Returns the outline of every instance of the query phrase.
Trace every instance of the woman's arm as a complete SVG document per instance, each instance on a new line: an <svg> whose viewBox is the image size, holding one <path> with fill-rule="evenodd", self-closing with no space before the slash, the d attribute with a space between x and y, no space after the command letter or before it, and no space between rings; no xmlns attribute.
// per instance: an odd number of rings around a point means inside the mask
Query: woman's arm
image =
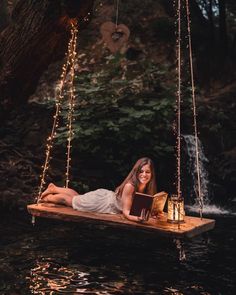
<svg viewBox="0 0 236 295"><path fill-rule="evenodd" d="M135 221L139 222L143 220L141 217L134 216L130 215L130 211L132 203L133 195L134 191L134 187L132 184L128 183L124 186L124 188L122 194L122 212L123 214L128 220Z"/></svg>

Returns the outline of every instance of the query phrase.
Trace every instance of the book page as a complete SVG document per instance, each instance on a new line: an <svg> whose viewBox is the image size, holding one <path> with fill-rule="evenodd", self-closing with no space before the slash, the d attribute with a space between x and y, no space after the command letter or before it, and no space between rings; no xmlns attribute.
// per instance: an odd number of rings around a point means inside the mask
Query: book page
<svg viewBox="0 0 236 295"><path fill-rule="evenodd" d="M167 200L168 194L165 192L161 192L156 194L155 193L152 207L152 215L157 215L158 213L162 213L164 209L165 204Z"/></svg>

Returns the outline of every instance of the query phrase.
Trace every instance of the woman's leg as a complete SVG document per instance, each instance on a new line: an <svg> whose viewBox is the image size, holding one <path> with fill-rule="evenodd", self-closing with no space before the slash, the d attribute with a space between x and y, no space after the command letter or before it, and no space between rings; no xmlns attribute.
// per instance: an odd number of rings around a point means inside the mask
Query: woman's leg
<svg viewBox="0 0 236 295"><path fill-rule="evenodd" d="M43 198L39 201L44 202L48 202L58 204L65 205L71 207L72 207L72 201L73 197L71 196L59 193L57 194L48 194Z"/></svg>
<svg viewBox="0 0 236 295"><path fill-rule="evenodd" d="M71 197L73 197L79 194L74 190L69 188L65 188L59 187L55 185L52 183L51 182L48 186L48 188L42 193L41 198L43 198L49 194L63 194L67 195Z"/></svg>

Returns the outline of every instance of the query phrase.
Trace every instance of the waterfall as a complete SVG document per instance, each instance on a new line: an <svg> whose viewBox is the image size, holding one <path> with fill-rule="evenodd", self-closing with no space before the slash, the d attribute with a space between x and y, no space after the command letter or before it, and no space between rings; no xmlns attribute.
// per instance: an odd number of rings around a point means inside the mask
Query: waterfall
<svg viewBox="0 0 236 295"><path fill-rule="evenodd" d="M195 204L199 202L198 197L198 184L197 173L196 158L196 154L195 137L192 135L183 135L186 145L186 149L188 157L189 162L188 165L188 169L191 176L192 177L193 187L195 194ZM208 164L208 160L205 155L203 151L203 147L202 144L198 138L199 158L199 167L201 188L202 198L203 204L205 205L209 204L209 186L208 173L206 167L207 162Z"/></svg>
<svg viewBox="0 0 236 295"><path fill-rule="evenodd" d="M233 214L229 211L216 206L217 205L210 204L209 193L209 183L208 172L205 165L209 162L206 156L205 156L202 144L198 138L199 158L199 166L201 189L203 205L203 213L214 214ZM188 171L191 176L192 180L194 193L195 197L194 201L195 203L191 206L185 206L189 211L199 212L198 188L197 169L196 164L196 160L195 137L192 135L183 135L186 145L186 150L188 158Z"/></svg>

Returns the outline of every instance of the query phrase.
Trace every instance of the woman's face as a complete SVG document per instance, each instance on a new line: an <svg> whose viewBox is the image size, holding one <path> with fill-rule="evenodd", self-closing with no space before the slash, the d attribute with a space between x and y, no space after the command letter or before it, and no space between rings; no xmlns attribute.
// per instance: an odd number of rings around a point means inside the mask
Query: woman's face
<svg viewBox="0 0 236 295"><path fill-rule="evenodd" d="M142 167L138 175L138 179L141 184L146 184L144 185L148 184L148 183L151 179L152 175L151 170L151 168L149 164L147 164L143 166Z"/></svg>

